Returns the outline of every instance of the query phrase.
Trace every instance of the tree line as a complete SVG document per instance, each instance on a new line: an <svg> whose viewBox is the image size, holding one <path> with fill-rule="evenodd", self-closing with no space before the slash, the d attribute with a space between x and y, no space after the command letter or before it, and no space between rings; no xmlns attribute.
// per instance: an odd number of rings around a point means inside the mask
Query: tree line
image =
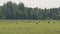
<svg viewBox="0 0 60 34"><path fill-rule="evenodd" d="M4 6L0 6L0 19L22 19L26 20L26 19L39 20L44 20L55 19L53 20L58 19L60 19L60 7L58 8L52 8L48 9L44 8L46 9L36 8L38 7L34 8L25 7L23 3L22 2L17 5L16 3L13 3L10 1L4 4L2 5Z"/></svg>

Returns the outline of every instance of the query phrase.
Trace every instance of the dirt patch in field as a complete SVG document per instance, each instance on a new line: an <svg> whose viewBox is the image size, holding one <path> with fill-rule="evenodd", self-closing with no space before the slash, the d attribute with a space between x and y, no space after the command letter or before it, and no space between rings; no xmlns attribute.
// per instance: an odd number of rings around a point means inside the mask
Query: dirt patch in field
<svg viewBox="0 0 60 34"><path fill-rule="evenodd" d="M57 28L55 32L60 33L60 28Z"/></svg>
<svg viewBox="0 0 60 34"><path fill-rule="evenodd" d="M16 28L19 30L33 30L35 28Z"/></svg>
<svg viewBox="0 0 60 34"><path fill-rule="evenodd" d="M8 31L12 30L10 31L22 30L33 30L35 28L0 28L0 30L10 30Z"/></svg>

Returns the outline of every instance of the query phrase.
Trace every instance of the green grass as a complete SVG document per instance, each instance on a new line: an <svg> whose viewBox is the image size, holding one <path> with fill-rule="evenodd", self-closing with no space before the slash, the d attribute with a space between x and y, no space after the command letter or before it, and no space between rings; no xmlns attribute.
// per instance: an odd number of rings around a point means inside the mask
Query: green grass
<svg viewBox="0 0 60 34"><path fill-rule="evenodd" d="M0 20L0 34L60 34L60 20ZM48 22L48 21L50 21L49 25ZM53 23L54 21L55 23L56 24ZM17 21L17 25L16 23ZM36 24L37 23L39 24Z"/></svg>

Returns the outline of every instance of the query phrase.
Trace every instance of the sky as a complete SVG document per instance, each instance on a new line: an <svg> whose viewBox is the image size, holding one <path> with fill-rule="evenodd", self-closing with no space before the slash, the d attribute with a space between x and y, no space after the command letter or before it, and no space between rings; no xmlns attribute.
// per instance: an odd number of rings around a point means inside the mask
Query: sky
<svg viewBox="0 0 60 34"><path fill-rule="evenodd" d="M43 8L49 8L47 9L52 8L56 8L60 7L60 0L0 0L0 5L4 5L3 4L8 2L9 1L16 2L14 3L20 4L18 3L23 2L25 6L25 7L29 7L36 8L34 7Z"/></svg>

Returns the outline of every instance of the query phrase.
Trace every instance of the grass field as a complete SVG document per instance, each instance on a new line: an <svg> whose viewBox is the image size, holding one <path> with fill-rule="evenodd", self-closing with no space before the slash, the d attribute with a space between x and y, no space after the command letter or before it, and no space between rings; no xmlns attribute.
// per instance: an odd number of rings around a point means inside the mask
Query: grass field
<svg viewBox="0 0 60 34"><path fill-rule="evenodd" d="M0 34L60 34L60 20L0 20ZM55 23L56 24L53 23L54 21ZM48 23L49 22L51 23ZM39 24L36 24L37 23Z"/></svg>

